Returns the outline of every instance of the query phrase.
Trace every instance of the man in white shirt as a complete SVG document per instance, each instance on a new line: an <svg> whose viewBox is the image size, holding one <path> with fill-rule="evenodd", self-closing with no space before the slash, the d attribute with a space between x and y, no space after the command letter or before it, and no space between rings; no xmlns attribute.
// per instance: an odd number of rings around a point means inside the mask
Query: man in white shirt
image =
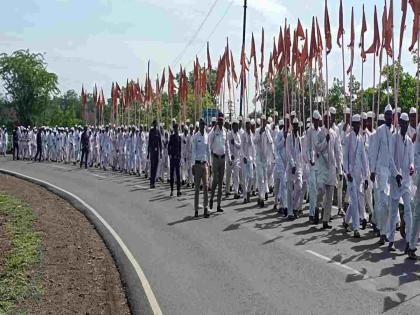
<svg viewBox="0 0 420 315"><path fill-rule="evenodd" d="M274 209L275 211L279 210L280 213L284 214L284 211L287 206L286 201L285 195L286 187L286 178L285 174L286 166L286 144L287 133L282 130L276 134L276 136L274 139L274 155L275 159L274 178ZM277 205L281 205L279 209L277 209ZM285 121L281 120L283 126Z"/></svg>
<svg viewBox="0 0 420 315"><path fill-rule="evenodd" d="M222 212L224 211L221 206L222 191L224 174L225 172L225 158L231 156L227 138L227 132L223 125L224 119L224 115L221 111L218 116L217 124L209 134L209 142L210 150L212 157L212 169L213 177L211 195L209 206L211 210L213 207L213 201L216 188L218 188L217 197L217 212Z"/></svg>
<svg viewBox="0 0 420 315"><path fill-rule="evenodd" d="M412 185L412 176L414 173L414 158L412 142L407 133L409 118L407 113L402 113L400 117L399 126L400 126L399 131L393 134L391 140L391 158L390 169L391 173L390 180L390 194L391 198L388 217L389 217L388 226L388 238L389 242L388 247L388 251L395 251L394 242L396 228L396 224L398 219L399 207L399 201L402 197L404 204L404 212L406 246L405 252L407 253L409 248L409 242L411 235L412 213L411 207Z"/></svg>
<svg viewBox="0 0 420 315"><path fill-rule="evenodd" d="M411 106L409 113L409 124L407 133L410 138L412 141L412 143L415 143L416 137L416 132L417 116L417 112L416 108L412 107Z"/></svg>
<svg viewBox="0 0 420 315"><path fill-rule="evenodd" d="M371 174L370 179L377 185L378 193L378 211L377 215L378 223L378 229L380 229L380 237L379 244L384 245L386 240L387 228L387 216L389 209L389 201L390 185L389 180L390 174L391 152L392 125L393 115L392 107L389 103L385 109L384 117L386 123L377 128L375 139L371 146L371 162Z"/></svg>
<svg viewBox="0 0 420 315"><path fill-rule="evenodd" d="M204 203L204 218L209 218L208 209L208 175L209 171L208 168L208 164L210 159L210 155L208 137L207 133L205 130L205 123L203 119L200 119L199 130L192 138L192 150L191 154L192 158L192 171L194 178L194 186L195 192L194 203L195 217L198 217L199 199L200 187L201 183L203 187Z"/></svg>
<svg viewBox="0 0 420 315"><path fill-rule="evenodd" d="M232 184L232 188L234 195L234 199L240 199L239 190L239 178L242 153L241 146L241 137L239 131L239 120L234 119L232 123L232 130L228 132L228 140L230 148L231 157L229 162L232 171L231 175L233 186ZM229 182L227 178L226 183L226 194L228 191ZM228 178L228 174L226 177Z"/></svg>
<svg viewBox="0 0 420 315"><path fill-rule="evenodd" d="M253 135L251 131L251 126L250 119L246 117L245 124L245 131L242 133L241 138L242 159L241 163L242 179L242 184L243 192L244 204L250 202L251 188L253 175L253 171L255 159L255 147L253 139Z"/></svg>
<svg viewBox="0 0 420 315"><path fill-rule="evenodd" d="M318 207L323 207L323 229L330 229L333 227L328 223L331 217L331 213L334 189L337 183L337 176L342 174L341 166L342 164L342 156L340 140L333 128L330 127L330 115L327 110L324 114L324 124L317 136L315 143L315 151L318 156L318 175L317 179L318 189L318 194L317 201Z"/></svg>
<svg viewBox="0 0 420 315"><path fill-rule="evenodd" d="M355 114L352 118L352 125L353 129L345 139L344 144L344 171L347 177L347 182L349 186L349 204L343 224L347 231L349 228L350 219L352 220L353 230L355 238L360 238L359 227L360 229L360 216L361 208L364 207L364 191L368 185L367 179L369 175L369 169L367 157L363 142L362 136L360 134L361 118L359 114Z"/></svg>
<svg viewBox="0 0 420 315"><path fill-rule="evenodd" d="M287 166L286 168L287 184L288 220L295 220L298 216L298 208L300 196L302 188L302 173L303 169L302 166L303 160L302 153L303 155L301 139L298 132L299 128L299 122L297 118L294 118L292 122L292 131L288 134L286 142L286 156Z"/></svg>
<svg viewBox="0 0 420 315"><path fill-rule="evenodd" d="M409 248L407 252L409 259L416 260L419 258L415 253L417 246L418 239L420 230L420 171L419 173L420 167L420 137L416 137L416 140L414 144L414 162L416 171L415 180L415 188L417 188L414 197L414 206L412 216L411 238L409 240ZM419 126L416 132L420 131Z"/></svg>
<svg viewBox="0 0 420 315"><path fill-rule="evenodd" d="M258 189L259 196L258 200L258 204L260 207L264 207L264 199L267 200L268 198L268 178L267 169L269 161L273 156L273 140L266 124L266 116L262 114L261 121L261 127L256 130L254 137L254 142L256 149L256 182Z"/></svg>

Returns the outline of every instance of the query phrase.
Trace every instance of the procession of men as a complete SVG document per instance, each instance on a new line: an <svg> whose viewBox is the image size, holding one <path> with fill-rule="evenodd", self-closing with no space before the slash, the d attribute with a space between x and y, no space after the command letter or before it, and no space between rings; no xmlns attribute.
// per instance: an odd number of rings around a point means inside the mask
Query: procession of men
<svg viewBox="0 0 420 315"><path fill-rule="evenodd" d="M354 114L348 107L343 110L343 121L336 122L337 110L332 106L322 114L316 109L304 124L293 111L281 118L276 111L270 118L263 114L258 119L238 117L229 121L221 112L208 124L202 118L193 125L188 122L178 123L174 118L167 128L156 120L152 122L150 129L145 126L124 126L26 127L16 127L12 134L12 150L14 160L76 164L81 168L93 167L149 178L151 190L156 187L156 183L170 183L170 196L182 196L182 189L194 189L194 216L198 218L200 206L200 194L203 195L204 218L209 218L211 211L224 212L223 201L232 195L240 203L246 204L251 202L251 197L256 196L256 207L265 208L269 198L273 198L273 210L290 222L304 215L308 203L308 221L326 230L332 229L330 223L333 217L343 217L342 225L346 232L352 232L354 239L362 238L361 231L370 228L378 236L378 246L386 245L388 251L395 252L396 231L400 229L405 241L405 252L410 259L416 259L416 250L420 229L420 191L416 189L420 178L417 173L420 168L420 141L417 137L417 112L414 107L406 114L388 104L383 113L376 118L373 112ZM7 146L7 130L3 127L0 131L0 153L5 154ZM338 213L332 213L334 203Z"/></svg>

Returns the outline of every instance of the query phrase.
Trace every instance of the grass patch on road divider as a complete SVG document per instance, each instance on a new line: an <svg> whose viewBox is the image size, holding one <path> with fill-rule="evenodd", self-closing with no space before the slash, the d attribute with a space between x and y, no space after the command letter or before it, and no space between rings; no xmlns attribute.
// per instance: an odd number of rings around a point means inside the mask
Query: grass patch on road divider
<svg viewBox="0 0 420 315"><path fill-rule="evenodd" d="M7 222L5 226L6 234L11 244L10 250L5 253L3 269L0 272L0 314L15 312L25 312L22 310L16 310L17 304L27 298L33 297L41 293L40 285L36 284L31 275L31 271L40 262L42 241L40 234L34 230L34 224L36 217L32 209L17 199L11 196L0 192L0 215L7 216Z"/></svg>

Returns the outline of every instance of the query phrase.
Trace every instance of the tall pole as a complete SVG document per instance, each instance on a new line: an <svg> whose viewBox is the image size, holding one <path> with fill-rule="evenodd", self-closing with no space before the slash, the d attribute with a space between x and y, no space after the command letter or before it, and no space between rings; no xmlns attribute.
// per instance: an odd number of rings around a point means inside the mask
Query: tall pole
<svg viewBox="0 0 420 315"><path fill-rule="evenodd" d="M244 0L244 7L243 24L243 28L242 47L242 51L244 51L245 47L245 41L246 23L246 14L247 4L247 0ZM243 101L244 91L244 83L243 81L244 79L242 74L241 79L241 87L240 106L240 116L242 116Z"/></svg>

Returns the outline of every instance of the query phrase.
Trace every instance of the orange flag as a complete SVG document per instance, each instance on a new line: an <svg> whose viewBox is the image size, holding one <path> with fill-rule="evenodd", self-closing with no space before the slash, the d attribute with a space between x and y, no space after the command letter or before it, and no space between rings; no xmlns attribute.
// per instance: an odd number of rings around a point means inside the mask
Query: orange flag
<svg viewBox="0 0 420 315"><path fill-rule="evenodd" d="M316 57L317 53L317 49L315 24L315 18L313 17L312 21L311 38L310 46L309 57L310 62Z"/></svg>
<svg viewBox="0 0 420 315"><path fill-rule="evenodd" d="M327 4L327 0L325 0L325 6L324 21L324 25L325 39L326 51L327 55L329 54L332 48L332 39L330 26L330 22Z"/></svg>
<svg viewBox="0 0 420 315"><path fill-rule="evenodd" d="M345 32L344 30L343 19L343 11L342 0L340 0L339 17L339 26L337 36L337 44L340 48L342 47L341 45L345 43L341 43L341 39Z"/></svg>
<svg viewBox="0 0 420 315"><path fill-rule="evenodd" d="M169 71L168 80L168 95L169 103L172 104L175 88L174 80L174 76L172 72L170 67L168 67L168 73Z"/></svg>
<svg viewBox="0 0 420 315"><path fill-rule="evenodd" d="M238 82L237 78L237 74L236 74L234 61L232 51L230 51L230 59L231 61L230 62L232 70L232 78L236 84ZM229 56L227 57L228 59L229 57ZM242 63L242 60L241 61Z"/></svg>
<svg viewBox="0 0 420 315"><path fill-rule="evenodd" d="M351 60L350 65L347 71L347 74L350 74L352 71L354 59L354 47L355 39L354 20L354 9L352 6L351 21L351 29L350 44L348 45L348 49L349 47L351 51Z"/></svg>
<svg viewBox="0 0 420 315"><path fill-rule="evenodd" d="M164 67L162 74L160 85L160 93L163 89L166 81L165 74L165 70L166 70Z"/></svg>
<svg viewBox="0 0 420 315"><path fill-rule="evenodd" d="M207 63L208 63L207 67L208 71L211 71L212 70L212 66L210 54L209 49L209 42L207 42Z"/></svg>
<svg viewBox="0 0 420 315"><path fill-rule="evenodd" d="M304 38L305 40L305 35L302 25L300 21L300 19L298 19L298 23L297 27L296 32L297 37L303 40Z"/></svg>
<svg viewBox="0 0 420 315"><path fill-rule="evenodd" d="M366 60L366 55L364 47L364 35L367 30L367 27L365 15L364 4L363 7L362 23L361 30L361 35L359 47L361 48L361 54L362 62L365 62Z"/></svg>
<svg viewBox="0 0 420 315"><path fill-rule="evenodd" d="M410 5L414 14L413 24L412 35L412 40L409 50L412 51L417 41L418 37L419 26L420 18L420 0L409 0Z"/></svg>
<svg viewBox="0 0 420 315"><path fill-rule="evenodd" d="M251 63L253 58L255 59L256 58L256 54L255 43L253 32L252 34L251 43L251 48L250 57L249 64Z"/></svg>
<svg viewBox="0 0 420 315"><path fill-rule="evenodd" d="M276 47L275 37L273 37L273 49L272 54L273 52L273 58L274 66L277 67L278 62L278 58L280 54L281 53L277 51L277 45Z"/></svg>
<svg viewBox="0 0 420 315"><path fill-rule="evenodd" d="M262 28L262 32L261 47L261 61L260 65L261 73L261 78L263 74L264 60L264 28Z"/></svg>
<svg viewBox="0 0 420 315"><path fill-rule="evenodd" d="M377 9L375 4L374 15L374 35L373 42L369 49L365 51L365 54L371 54L376 53L377 56L378 54L381 43L379 31L379 27L377 13Z"/></svg>
<svg viewBox="0 0 420 315"><path fill-rule="evenodd" d="M393 0L390 1L390 5L389 12L387 18L385 32L385 38L384 47L388 55L391 57L393 56L392 44L393 26Z"/></svg>

